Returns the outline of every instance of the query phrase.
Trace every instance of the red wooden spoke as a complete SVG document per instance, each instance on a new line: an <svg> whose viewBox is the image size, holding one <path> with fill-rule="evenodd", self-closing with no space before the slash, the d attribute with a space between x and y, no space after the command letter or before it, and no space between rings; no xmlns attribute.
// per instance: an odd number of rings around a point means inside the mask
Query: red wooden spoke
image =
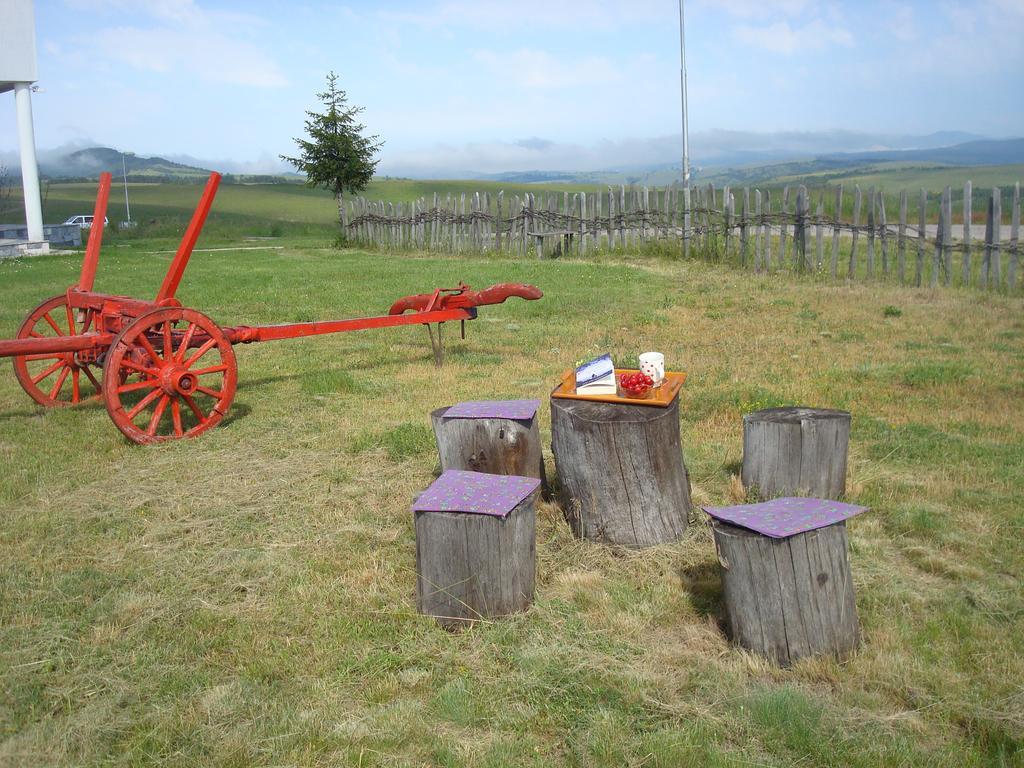
<svg viewBox="0 0 1024 768"><path fill-rule="evenodd" d="M186 361L182 364L186 369L190 368L193 364L215 346L217 345L217 339L211 338L206 342Z"/></svg>
<svg viewBox="0 0 1024 768"><path fill-rule="evenodd" d="M119 394L151 388L159 386L159 380L150 378L145 380L122 385L116 388Z"/></svg>
<svg viewBox="0 0 1024 768"><path fill-rule="evenodd" d="M44 335L37 332L33 330L28 333L27 336L33 338L46 338Z"/></svg>
<svg viewBox="0 0 1024 768"><path fill-rule="evenodd" d="M143 373L151 376L158 377L160 373L158 369L140 365L130 360L125 359L120 362L120 366L135 372Z"/></svg>
<svg viewBox="0 0 1024 768"><path fill-rule="evenodd" d="M65 364L63 357L54 364L37 375L33 376L31 380L33 384L37 384L44 379L53 373L59 368Z"/></svg>
<svg viewBox="0 0 1024 768"><path fill-rule="evenodd" d="M156 388L154 391L147 395L141 400L129 411L126 414L130 422L132 420L162 394L162 390Z"/></svg>
<svg viewBox="0 0 1024 768"><path fill-rule="evenodd" d="M197 385L196 391L200 392L216 399L219 399L223 394L223 392L219 390L215 390L205 386Z"/></svg>
<svg viewBox="0 0 1024 768"><path fill-rule="evenodd" d="M66 316L68 323L68 335L76 335L76 326L73 313L73 310L70 304L65 304Z"/></svg>
<svg viewBox="0 0 1024 768"><path fill-rule="evenodd" d="M42 353L38 354L26 355L22 357L26 361L35 361L61 358L64 356L59 353Z"/></svg>
<svg viewBox="0 0 1024 768"><path fill-rule="evenodd" d="M66 334L62 331L60 329L50 316L48 311L43 315L43 319L51 326L58 336L65 336Z"/></svg>
<svg viewBox="0 0 1024 768"><path fill-rule="evenodd" d="M182 394L182 397L193 413L201 425L206 421L206 417L191 396Z"/></svg>
<svg viewBox="0 0 1024 768"><path fill-rule="evenodd" d="M81 369L86 375L95 388L98 393L102 391L102 388L100 383L87 365Z"/></svg>
<svg viewBox="0 0 1024 768"><path fill-rule="evenodd" d="M226 371L229 366L222 364L221 365L213 366L193 371L190 371L196 376L200 376L208 374Z"/></svg>
<svg viewBox="0 0 1024 768"><path fill-rule="evenodd" d="M54 386L50 393L50 397L55 399L59 393L70 372L70 366L65 365L64 369L60 373Z"/></svg>
<svg viewBox="0 0 1024 768"><path fill-rule="evenodd" d="M181 344L174 358L179 362L183 360L197 327L196 323L190 323L188 328L185 333Z"/></svg>
<svg viewBox="0 0 1024 768"><path fill-rule="evenodd" d="M75 367L71 369L72 377L72 402L77 404L80 400L80 372L79 368Z"/></svg>
<svg viewBox="0 0 1024 768"><path fill-rule="evenodd" d="M154 363L159 363L163 361L163 359L157 352L143 332L136 340L147 352L151 357Z"/></svg>
<svg viewBox="0 0 1024 768"><path fill-rule="evenodd" d="M171 325L169 321L165 321L163 325L164 357L165 360L170 360L174 351L172 341Z"/></svg>
<svg viewBox="0 0 1024 768"><path fill-rule="evenodd" d="M154 410L154 412L146 431L151 436L155 435L161 419L171 398L170 396L165 394L160 400Z"/></svg>
<svg viewBox="0 0 1024 768"><path fill-rule="evenodd" d="M171 403L172 419L175 436L180 437L184 435L182 424L180 405L179 399L173 399Z"/></svg>

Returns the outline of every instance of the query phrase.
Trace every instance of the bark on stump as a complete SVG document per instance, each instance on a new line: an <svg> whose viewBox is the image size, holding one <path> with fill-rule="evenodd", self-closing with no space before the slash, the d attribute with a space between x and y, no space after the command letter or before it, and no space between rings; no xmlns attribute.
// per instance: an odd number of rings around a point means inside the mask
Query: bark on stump
<svg viewBox="0 0 1024 768"><path fill-rule="evenodd" d="M418 609L421 613L435 617L442 626L454 630L483 618L495 618L526 610L531 605L535 591L536 531L535 503L539 493L539 487L504 517L460 512L416 511L415 516Z"/></svg>
<svg viewBox="0 0 1024 768"><path fill-rule="evenodd" d="M712 526L721 569L727 622L732 641L742 647L763 655L781 666L788 666L802 657L831 653L838 659L846 658L859 644L859 631L854 590L848 558L846 525L842 522L785 538L773 538L714 519Z"/></svg>
<svg viewBox="0 0 1024 768"><path fill-rule="evenodd" d="M451 405L431 411L431 419L440 458L441 470L458 469L485 473L539 478L546 493L547 486L544 468L538 419L536 413L529 421L501 418L444 418Z"/></svg>
<svg viewBox="0 0 1024 768"><path fill-rule="evenodd" d="M558 398L551 398L552 443L561 489L561 502L568 523L577 537L632 547L644 547L677 540L685 532L691 508L690 485L682 451L677 396L668 407L613 404Z"/></svg>
<svg viewBox="0 0 1024 768"><path fill-rule="evenodd" d="M845 493L848 447L851 418L845 411L791 407L759 410L744 416L744 443L742 479L745 488L756 487L759 497L767 499L783 496L807 496L839 500Z"/></svg>

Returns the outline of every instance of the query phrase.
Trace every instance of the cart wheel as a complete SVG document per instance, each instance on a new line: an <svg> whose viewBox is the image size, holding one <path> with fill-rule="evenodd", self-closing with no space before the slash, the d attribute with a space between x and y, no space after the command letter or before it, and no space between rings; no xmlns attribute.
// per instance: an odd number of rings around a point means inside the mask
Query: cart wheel
<svg viewBox="0 0 1024 768"><path fill-rule="evenodd" d="M98 398L101 392L101 365L84 353L45 353L17 356L13 358L15 374L24 391L39 404L49 407L67 406ZM16 339L65 337L82 334L92 329L94 314L91 309L75 310L70 307L64 294L43 302L28 315L16 335Z"/></svg>
<svg viewBox="0 0 1024 768"><path fill-rule="evenodd" d="M173 307L154 310L142 315L125 328L114 341L106 358L103 383L104 397L108 412L117 427L131 440L141 445L199 435L219 423L230 408L237 386L237 367L232 347L219 327L211 320L195 310Z"/></svg>

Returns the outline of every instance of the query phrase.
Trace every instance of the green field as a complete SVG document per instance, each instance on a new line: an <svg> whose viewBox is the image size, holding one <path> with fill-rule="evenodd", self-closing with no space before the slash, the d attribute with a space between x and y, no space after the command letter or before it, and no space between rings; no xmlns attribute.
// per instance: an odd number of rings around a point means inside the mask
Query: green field
<svg viewBox="0 0 1024 768"><path fill-rule="evenodd" d="M885 191L890 224L898 218L898 192L907 190L910 202L909 220L916 223L918 190L923 187L931 192L927 210L928 222L936 222L938 213L938 194L948 183L954 186L954 223L958 225L963 184L968 178L974 182L973 207L975 223L983 223L988 195L993 184L1003 184L1004 222L1009 223L1013 181L1024 176L1024 166L928 169L916 169L903 166L873 173L836 177L821 174L805 177L781 177L757 183L756 188L771 192L773 211L781 209L783 185L807 184L811 192L812 206L824 190L825 215L832 217L835 184L844 184L843 218L852 221L854 183L866 191L873 187ZM225 184L220 187L206 230L214 237L237 239L246 237L291 236L333 237L337 232L337 207L329 192L294 183L271 184ZM129 190L132 219L140 225L132 232L119 232L110 227L104 237L116 242L142 238L179 236L201 194L201 185L170 183L130 183ZM368 199L407 203L421 198L431 201L435 192L443 202L448 194L456 199L463 194L504 191L507 199L522 193L604 191L606 187L575 185L536 185L473 181L421 181L379 178L363 193ZM96 189L93 183L51 183L45 191L44 222L58 223L73 215L92 212ZM123 190L114 185L107 214L112 222L126 219ZM20 200L13 198L0 213L1 221L21 222ZM735 186L737 215L742 209L742 193ZM796 205L791 191L790 209Z"/></svg>
<svg viewBox="0 0 1024 768"><path fill-rule="evenodd" d="M275 223L291 232L326 231L337 223L337 206L330 192L296 183L271 184L221 184L209 220L215 231L219 228L230 229L233 234L250 233L264 236ZM376 179L362 194L369 199L393 202L408 202L422 198L430 200L435 192L442 196L490 192L495 195L503 189L508 197L530 191L592 191L596 188L579 185L552 185L538 186L479 181L427 181ZM202 193L202 184L133 182L128 185L132 219L142 225L142 234L149 235L169 222L183 222L190 216ZM50 183L44 190L43 214L45 223L58 223L73 215L92 212L96 194L96 183ZM123 188L115 183L112 188L108 208L108 217L112 222L127 219ZM20 189L0 213L0 221L23 222L23 213L20 206Z"/></svg>
<svg viewBox="0 0 1024 768"><path fill-rule="evenodd" d="M388 255L336 249L315 233L280 239L271 250L196 252L179 297L224 324L339 318L381 312L398 296L454 283L532 282L546 291L544 299L483 308L462 342L449 332L447 363L437 371L422 327L238 347L241 386L226 423L197 440L144 449L126 442L98 403L51 412L32 405L10 373L0 381L0 765L701 766L1018 766L1024 764L1024 503L1024 300L961 290L913 290L871 283L845 286L653 257L547 261ZM851 558L864 644L849 661L807 660L784 672L730 646L721 627L721 587L713 544L702 512L678 543L633 552L574 540L555 503L539 505L536 604L522 615L451 634L415 612L415 549L410 503L438 469L428 413L457 400L538 397L549 477L554 477L546 396L560 372L579 357L607 350L621 360L653 347L690 375L681 398L681 428L695 505L738 500L743 412L786 402L849 409L853 416L847 496L872 510L850 522ZM0 263L0 337L10 337L31 307L76 280L78 256L57 255ZM136 238L105 245L97 289L150 297L167 265L169 240ZM293 200L297 217L315 202L330 216L330 202L295 187L267 200ZM200 247L238 245L225 229L201 240ZM179 204L189 207L198 188L183 187Z"/></svg>

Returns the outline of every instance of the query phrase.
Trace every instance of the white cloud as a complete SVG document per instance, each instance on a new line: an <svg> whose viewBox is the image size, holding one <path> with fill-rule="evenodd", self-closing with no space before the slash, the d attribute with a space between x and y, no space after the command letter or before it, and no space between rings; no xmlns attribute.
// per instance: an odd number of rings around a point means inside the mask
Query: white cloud
<svg viewBox="0 0 1024 768"><path fill-rule="evenodd" d="M829 25L818 18L800 27L791 26L788 21L781 21L762 26L743 24L734 28L733 33L737 40L745 44L761 48L773 53L790 54L809 49L818 50L832 44L836 44L850 47L854 46L854 36L843 27Z"/></svg>
<svg viewBox="0 0 1024 768"><path fill-rule="evenodd" d="M584 57L559 58L545 51L530 49L521 49L509 54L490 51L475 51L471 54L475 60L486 67L496 76L507 79L515 86L531 89L551 89L574 88L582 86L593 86L621 81L623 76L610 59L596 56Z"/></svg>
<svg viewBox="0 0 1024 768"><path fill-rule="evenodd" d="M548 0L518 0L514 4L503 0L444 0L433 3L422 3L416 11L381 11L380 16L429 28L465 27L500 31L512 28L582 28L613 29L665 18L675 19L675 6L658 0L635 0L629 4L614 0L590 0L586 3L572 2L552 2Z"/></svg>
<svg viewBox="0 0 1024 768"><path fill-rule="evenodd" d="M256 30L267 26L265 21L249 14L206 10L191 0L154 0L146 4L131 3L124 0L70 0L69 5L87 10L115 10L135 23L105 28L81 41L97 59L159 73L188 73L203 81L258 87L281 87L288 84L281 68L267 50L250 40Z"/></svg>
<svg viewBox="0 0 1024 768"><path fill-rule="evenodd" d="M779 16L795 16L803 14L819 5L811 0L728 0L724 2L717 0L698 0L697 6L723 11L732 17L744 19L756 19L775 18Z"/></svg>

